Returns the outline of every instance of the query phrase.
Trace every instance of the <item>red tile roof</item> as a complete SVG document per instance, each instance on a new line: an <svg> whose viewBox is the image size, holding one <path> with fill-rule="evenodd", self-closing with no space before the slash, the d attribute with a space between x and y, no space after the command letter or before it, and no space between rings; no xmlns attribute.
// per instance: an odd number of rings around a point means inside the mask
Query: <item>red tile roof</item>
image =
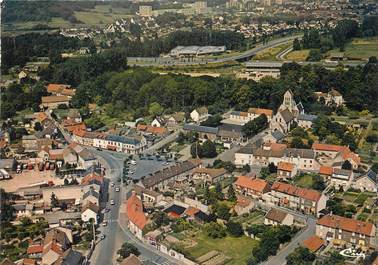
<svg viewBox="0 0 378 265"><path fill-rule="evenodd" d="M270 109L256 108L249 108L248 111L250 113L257 114L262 115L260 114L264 114L268 117L272 117L273 113L274 112Z"/></svg>
<svg viewBox="0 0 378 265"><path fill-rule="evenodd" d="M335 215L325 215L317 221L317 224L320 225L332 228L341 229L346 231L353 232L360 234L363 234L369 236L375 236L373 235L372 234L374 225L371 223L361 221L349 218L339 216Z"/></svg>
<svg viewBox="0 0 378 265"><path fill-rule="evenodd" d="M91 173L90 173L85 176L84 177L81 182L81 184L86 185L88 185L90 181L95 180L96 180L101 183L105 182L104 181L104 177L101 175L93 172Z"/></svg>
<svg viewBox="0 0 378 265"><path fill-rule="evenodd" d="M308 248L310 251L315 252L320 249L320 247L324 244L324 240L315 235L312 236L304 240L303 243L304 247Z"/></svg>
<svg viewBox="0 0 378 265"><path fill-rule="evenodd" d="M28 247L27 250L27 254L33 254L42 253L43 251L43 246L41 245L32 245Z"/></svg>
<svg viewBox="0 0 378 265"><path fill-rule="evenodd" d="M143 211L143 206L142 202L137 196L134 192L127 201L126 205L127 209L127 213L129 221L135 224L138 228L143 229L147 223L147 219Z"/></svg>
<svg viewBox="0 0 378 265"><path fill-rule="evenodd" d="M66 96L44 96L41 98L42 104L45 103L55 103L64 102L68 102L71 100Z"/></svg>
<svg viewBox="0 0 378 265"><path fill-rule="evenodd" d="M244 188L250 189L255 191L262 192L268 188L269 188L269 183L264 180L256 178L252 178L245 176L239 176L235 184Z"/></svg>
<svg viewBox="0 0 378 265"><path fill-rule="evenodd" d="M71 87L69 86L71 85L61 84L48 84L47 87L47 92L52 93L57 93L63 90L64 89Z"/></svg>
<svg viewBox="0 0 378 265"><path fill-rule="evenodd" d="M317 202L321 197L321 193L315 190L310 189L300 188L286 183L278 182L273 183L273 184L271 189L279 192L298 197L304 198L304 199Z"/></svg>
<svg viewBox="0 0 378 265"><path fill-rule="evenodd" d="M184 213L189 216L195 217L194 216L195 214L200 211L200 210L194 207L190 206L185 210L185 211Z"/></svg>
<svg viewBox="0 0 378 265"><path fill-rule="evenodd" d="M292 172L294 168L294 164L286 162L279 162L277 166L278 171L279 170Z"/></svg>
<svg viewBox="0 0 378 265"><path fill-rule="evenodd" d="M28 258L25 258L23 259L21 264L24 265L34 265L36 264L36 260Z"/></svg>
<svg viewBox="0 0 378 265"><path fill-rule="evenodd" d="M329 166L321 166L319 170L319 173L323 175L331 176L333 172L333 168Z"/></svg>
<svg viewBox="0 0 378 265"><path fill-rule="evenodd" d="M327 151L335 152L339 152L347 148L350 149L346 146L334 145L330 144L314 143L313 142L312 149L316 150Z"/></svg>

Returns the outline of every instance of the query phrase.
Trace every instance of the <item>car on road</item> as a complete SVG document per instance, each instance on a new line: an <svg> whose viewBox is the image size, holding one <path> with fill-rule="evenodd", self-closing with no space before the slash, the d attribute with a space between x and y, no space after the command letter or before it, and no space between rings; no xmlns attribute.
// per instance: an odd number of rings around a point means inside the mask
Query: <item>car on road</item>
<svg viewBox="0 0 378 265"><path fill-rule="evenodd" d="M103 234L101 234L100 238L101 240L105 239L105 235Z"/></svg>
<svg viewBox="0 0 378 265"><path fill-rule="evenodd" d="M120 188L118 187L116 187L115 191L118 192L120 191Z"/></svg>
<svg viewBox="0 0 378 265"><path fill-rule="evenodd" d="M110 200L110 204L113 205L115 204L114 200L112 200L114 199Z"/></svg>
<svg viewBox="0 0 378 265"><path fill-rule="evenodd" d="M114 182L110 182L110 186L113 187L115 186Z"/></svg>
<svg viewBox="0 0 378 265"><path fill-rule="evenodd" d="M102 151L102 149L100 148L96 148L97 151Z"/></svg>
<svg viewBox="0 0 378 265"><path fill-rule="evenodd" d="M135 160L131 160L130 163L132 165L136 165L137 164Z"/></svg>
<svg viewBox="0 0 378 265"><path fill-rule="evenodd" d="M129 174L131 175L135 173L134 171L130 171Z"/></svg>
<svg viewBox="0 0 378 265"><path fill-rule="evenodd" d="M107 226L107 221L105 219L102 223L102 226Z"/></svg>

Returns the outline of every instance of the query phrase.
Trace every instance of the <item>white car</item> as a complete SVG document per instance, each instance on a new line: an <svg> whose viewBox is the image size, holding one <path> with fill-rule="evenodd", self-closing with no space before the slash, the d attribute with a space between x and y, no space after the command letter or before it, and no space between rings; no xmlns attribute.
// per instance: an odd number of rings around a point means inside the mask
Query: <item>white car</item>
<svg viewBox="0 0 378 265"><path fill-rule="evenodd" d="M135 160L131 160L130 163L132 165L136 165L137 164Z"/></svg>
<svg viewBox="0 0 378 265"><path fill-rule="evenodd" d="M101 234L100 238L101 240L105 239L105 235L103 234Z"/></svg>
<svg viewBox="0 0 378 265"><path fill-rule="evenodd" d="M120 188L118 187L116 187L115 191L118 192L120 191Z"/></svg>
<svg viewBox="0 0 378 265"><path fill-rule="evenodd" d="M115 204L114 200L110 200L110 204L113 205Z"/></svg>
<svg viewBox="0 0 378 265"><path fill-rule="evenodd" d="M110 186L113 187L114 187L115 183L114 185L114 182L110 182Z"/></svg>
<svg viewBox="0 0 378 265"><path fill-rule="evenodd" d="M102 223L102 226L107 226L107 221L104 220Z"/></svg>

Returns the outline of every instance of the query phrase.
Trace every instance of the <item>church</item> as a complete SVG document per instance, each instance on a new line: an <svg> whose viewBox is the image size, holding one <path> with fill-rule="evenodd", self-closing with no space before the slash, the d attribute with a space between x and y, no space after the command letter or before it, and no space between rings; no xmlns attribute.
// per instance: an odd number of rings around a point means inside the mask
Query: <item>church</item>
<svg viewBox="0 0 378 265"><path fill-rule="evenodd" d="M293 92L290 89L285 92L283 102L280 106L277 112L274 116L270 124L270 130L274 131L278 130L285 134L287 134L293 127L299 116L304 114L304 108L301 102L297 104L295 101Z"/></svg>

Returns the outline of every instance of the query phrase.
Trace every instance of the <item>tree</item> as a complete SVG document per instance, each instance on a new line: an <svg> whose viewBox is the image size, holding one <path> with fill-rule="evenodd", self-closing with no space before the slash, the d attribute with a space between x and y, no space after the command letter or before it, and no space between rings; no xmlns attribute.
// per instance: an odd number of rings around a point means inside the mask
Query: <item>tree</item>
<svg viewBox="0 0 378 265"><path fill-rule="evenodd" d="M287 265L311 265L315 259L317 257L306 248L302 247L297 247L295 250L286 257Z"/></svg>
<svg viewBox="0 0 378 265"><path fill-rule="evenodd" d="M212 141L208 140L202 144L202 157L211 158L213 158L217 156L216 146Z"/></svg>
<svg viewBox="0 0 378 265"><path fill-rule="evenodd" d="M230 209L226 204L222 203L216 203L218 204L214 205L214 211L218 218L228 221L231 216L230 211Z"/></svg>
<svg viewBox="0 0 378 265"><path fill-rule="evenodd" d="M348 161L350 160L345 160L342 165L342 169L348 170L352 170L352 164Z"/></svg>
<svg viewBox="0 0 378 265"><path fill-rule="evenodd" d="M243 172L248 173L251 171L250 165L249 164L245 164L244 166L243 164L242 170Z"/></svg>
<svg viewBox="0 0 378 265"><path fill-rule="evenodd" d="M301 45L299 40L297 39L299 38L295 38L293 42L293 50L301 50Z"/></svg>
<svg viewBox="0 0 378 265"><path fill-rule="evenodd" d="M306 57L306 61L316 62L321 60L322 59L322 55L320 51L321 50L315 49L311 49L307 58Z"/></svg>
<svg viewBox="0 0 378 265"><path fill-rule="evenodd" d="M55 194L53 193L52 193L50 198L51 202L51 206L55 208L55 207L59 207L59 201Z"/></svg>
<svg viewBox="0 0 378 265"><path fill-rule="evenodd" d="M34 130L37 131L42 131L43 129L43 128L40 122L36 122L34 125Z"/></svg>
<svg viewBox="0 0 378 265"><path fill-rule="evenodd" d="M261 114L260 116L246 123L242 128L243 133L248 137L249 137L253 136L267 128L268 124L268 120L266 115L265 114Z"/></svg>
<svg viewBox="0 0 378 265"><path fill-rule="evenodd" d="M371 167L370 169L376 173L378 174L378 163L374 163Z"/></svg>
<svg viewBox="0 0 378 265"><path fill-rule="evenodd" d="M307 145L305 144L304 143L300 137L293 137L291 143L291 147L294 148L298 148L302 149L307 148Z"/></svg>
<svg viewBox="0 0 378 265"><path fill-rule="evenodd" d="M242 236L244 233L244 231L241 224L237 222L236 222L231 221L226 224L227 230L228 233L233 236L238 237Z"/></svg>
<svg viewBox="0 0 378 265"><path fill-rule="evenodd" d="M150 104L149 107L148 111L151 116L158 116L162 114L164 110L162 106L157 102L154 102Z"/></svg>
<svg viewBox="0 0 378 265"><path fill-rule="evenodd" d="M138 248L131 244L127 242L126 242L122 244L121 249L118 250L117 253L118 254L124 259L128 257L132 254L139 256L140 254L140 250L139 252Z"/></svg>
<svg viewBox="0 0 378 265"><path fill-rule="evenodd" d="M260 175L262 179L266 179L270 174L269 169L268 167L262 167L260 170Z"/></svg>
<svg viewBox="0 0 378 265"><path fill-rule="evenodd" d="M152 217L152 220L156 226L157 227L162 227L160 226L165 225L169 224L169 218L165 212L159 211L157 212L155 212Z"/></svg>
<svg viewBox="0 0 378 265"><path fill-rule="evenodd" d="M202 152L202 147L200 143L198 142L196 142L192 144L191 147L190 151L192 158L199 158L203 157Z"/></svg>
<svg viewBox="0 0 378 265"><path fill-rule="evenodd" d="M207 235L208 236L214 239L218 238L222 238L226 236L226 228L222 225L218 223L214 222L212 222L210 223L205 225L204 229Z"/></svg>
<svg viewBox="0 0 378 265"><path fill-rule="evenodd" d="M235 202L237 199L237 198L233 185L231 184L228 189L227 193L227 197L229 201Z"/></svg>
<svg viewBox="0 0 378 265"><path fill-rule="evenodd" d="M221 186L220 182L217 182L215 186L215 192L218 198L218 199L223 200L224 198L222 190L222 186Z"/></svg>

